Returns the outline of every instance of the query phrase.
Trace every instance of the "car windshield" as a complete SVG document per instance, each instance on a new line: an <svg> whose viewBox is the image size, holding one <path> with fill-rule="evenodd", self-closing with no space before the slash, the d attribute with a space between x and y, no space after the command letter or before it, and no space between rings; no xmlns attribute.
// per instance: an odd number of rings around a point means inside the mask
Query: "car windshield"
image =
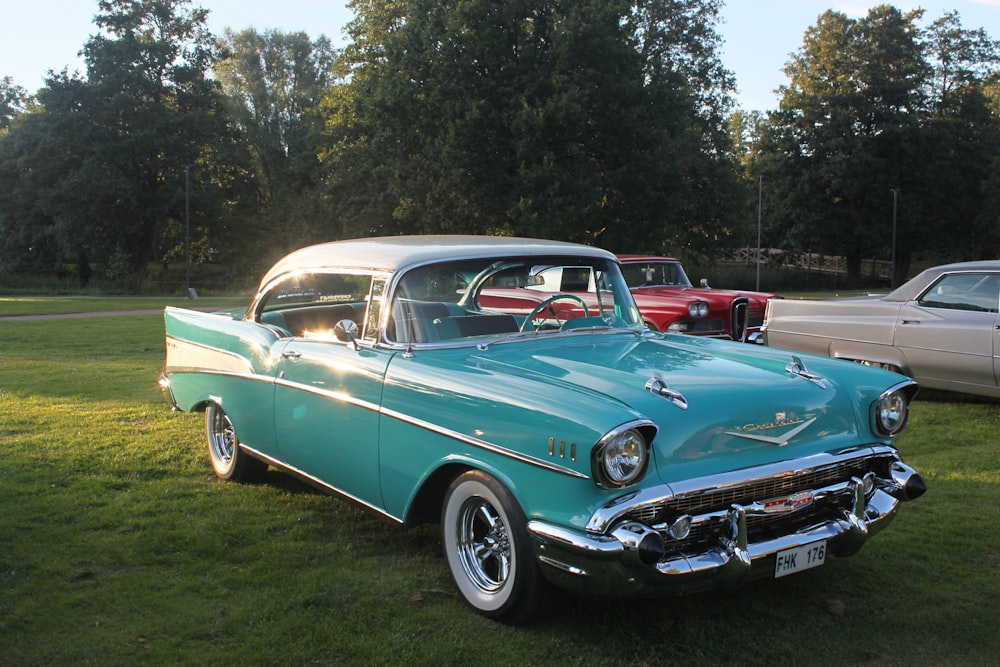
<svg viewBox="0 0 1000 667"><path fill-rule="evenodd" d="M627 283L630 288L657 286L671 286L692 287L691 283L679 262L673 261L650 261L646 262L630 262L622 266L622 272Z"/></svg>
<svg viewBox="0 0 1000 667"><path fill-rule="evenodd" d="M642 320L616 262L603 258L554 256L495 258L438 262L410 269L400 279L394 289L386 335L391 343L431 343L476 338L547 333L574 330L604 330L642 327Z"/></svg>

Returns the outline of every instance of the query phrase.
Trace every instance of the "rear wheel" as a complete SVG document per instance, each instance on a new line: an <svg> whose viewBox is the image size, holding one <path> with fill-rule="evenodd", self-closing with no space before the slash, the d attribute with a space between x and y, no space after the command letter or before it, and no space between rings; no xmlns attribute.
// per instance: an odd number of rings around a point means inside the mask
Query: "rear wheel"
<svg viewBox="0 0 1000 667"><path fill-rule="evenodd" d="M250 482L260 480L266 470L267 464L249 455L239 447L239 441L232 423L225 411L217 403L210 403L205 411L206 434L209 456L215 475L221 479L239 482Z"/></svg>
<svg viewBox="0 0 1000 667"><path fill-rule="evenodd" d="M456 478L449 487L442 511L442 534L445 553L452 576L465 601L484 617L514 624L530 622L540 612L546 584L530 546L525 515L509 490L491 476L480 471L469 471Z"/></svg>

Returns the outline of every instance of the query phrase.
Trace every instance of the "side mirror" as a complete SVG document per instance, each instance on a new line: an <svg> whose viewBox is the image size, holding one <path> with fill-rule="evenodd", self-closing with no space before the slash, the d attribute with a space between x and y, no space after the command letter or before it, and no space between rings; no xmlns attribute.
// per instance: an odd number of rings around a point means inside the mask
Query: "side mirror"
<svg viewBox="0 0 1000 667"><path fill-rule="evenodd" d="M706 289L710 289L710 286L708 282L707 278L702 278L700 281L700 285L701 287Z"/></svg>
<svg viewBox="0 0 1000 667"><path fill-rule="evenodd" d="M346 343L354 343L356 349L357 347L356 341L358 333L358 327L357 323L350 319L342 319L336 323L333 329L333 333L337 340Z"/></svg>

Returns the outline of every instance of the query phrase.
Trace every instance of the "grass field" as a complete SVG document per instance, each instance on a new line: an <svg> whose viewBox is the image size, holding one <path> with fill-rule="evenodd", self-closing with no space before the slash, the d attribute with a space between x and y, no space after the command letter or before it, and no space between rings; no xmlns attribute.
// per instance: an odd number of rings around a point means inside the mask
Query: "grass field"
<svg viewBox="0 0 1000 667"><path fill-rule="evenodd" d="M86 297L47 297L43 298L23 297L0 297L0 317L18 317L57 314L91 313L110 311L130 311L160 309L167 305L203 308L225 308L248 305L249 297L212 297L190 300L182 298L134 297L104 298Z"/></svg>
<svg viewBox="0 0 1000 667"><path fill-rule="evenodd" d="M1000 445L1000 403L925 393L913 407L911 426L898 442L907 461L923 473L930 489L923 498L903 506L895 522L856 555L792 577L756 582L734 591L663 600L606 602L560 598L550 616L531 628L511 628L479 618L463 606L449 579L435 526L406 532L273 471L265 484L242 486L215 480L204 452L201 416L170 412L155 386L163 357L162 320L156 315L0 323L0 665L272 664L753 665L995 665L1000 651Z"/></svg>

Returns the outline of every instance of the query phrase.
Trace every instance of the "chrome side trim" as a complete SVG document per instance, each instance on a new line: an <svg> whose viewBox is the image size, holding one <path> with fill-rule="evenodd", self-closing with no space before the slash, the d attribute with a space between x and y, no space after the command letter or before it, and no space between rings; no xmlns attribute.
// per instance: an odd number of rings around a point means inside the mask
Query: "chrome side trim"
<svg viewBox="0 0 1000 667"><path fill-rule="evenodd" d="M374 403L355 398L349 394L257 374L234 373L217 371L208 371L196 368L190 369L174 369L171 373L195 372L213 375L240 377L248 380L271 383L321 396L328 399L348 404L392 418L502 456L561 474L581 479L590 479L590 476L575 470L486 441L473 437L391 409L381 407Z"/></svg>
<svg viewBox="0 0 1000 667"><path fill-rule="evenodd" d="M241 442L239 446L253 455L253 456L302 478L319 487L335 495L351 501L383 517L403 525L403 520L388 513L383 509L375 506L335 487L318 478L280 460L265 454Z"/></svg>
<svg viewBox="0 0 1000 667"><path fill-rule="evenodd" d="M166 354L165 373L180 372L184 369L193 369L199 371L215 371L231 374L254 374L253 364L245 357L230 351L189 341L172 336L166 335Z"/></svg>
<svg viewBox="0 0 1000 667"><path fill-rule="evenodd" d="M380 411L382 415L392 418L470 445L483 450L554 472L581 479L590 479L590 476L569 468L492 443L458 432L394 410L382 407Z"/></svg>
<svg viewBox="0 0 1000 667"><path fill-rule="evenodd" d="M276 379L272 376L255 373L232 372L208 369L197 367L177 367L161 374L168 379L175 375L186 374L197 374L226 377L236 377L256 382L273 383Z"/></svg>
<svg viewBox="0 0 1000 667"><path fill-rule="evenodd" d="M281 386L302 391L319 396L365 409L371 411L376 412L380 412L380 405L359 399L345 392L339 391L334 391L311 385L285 380L281 378L276 378L273 383Z"/></svg>
<svg viewBox="0 0 1000 667"><path fill-rule="evenodd" d="M274 382L279 385L299 390L367 410L377 412L382 416L389 417L473 446L478 448L555 472L577 478L590 479L590 477L575 470L542 459L518 452L502 446L452 430L401 412L380 406L374 403L356 398L346 393L279 379Z"/></svg>

